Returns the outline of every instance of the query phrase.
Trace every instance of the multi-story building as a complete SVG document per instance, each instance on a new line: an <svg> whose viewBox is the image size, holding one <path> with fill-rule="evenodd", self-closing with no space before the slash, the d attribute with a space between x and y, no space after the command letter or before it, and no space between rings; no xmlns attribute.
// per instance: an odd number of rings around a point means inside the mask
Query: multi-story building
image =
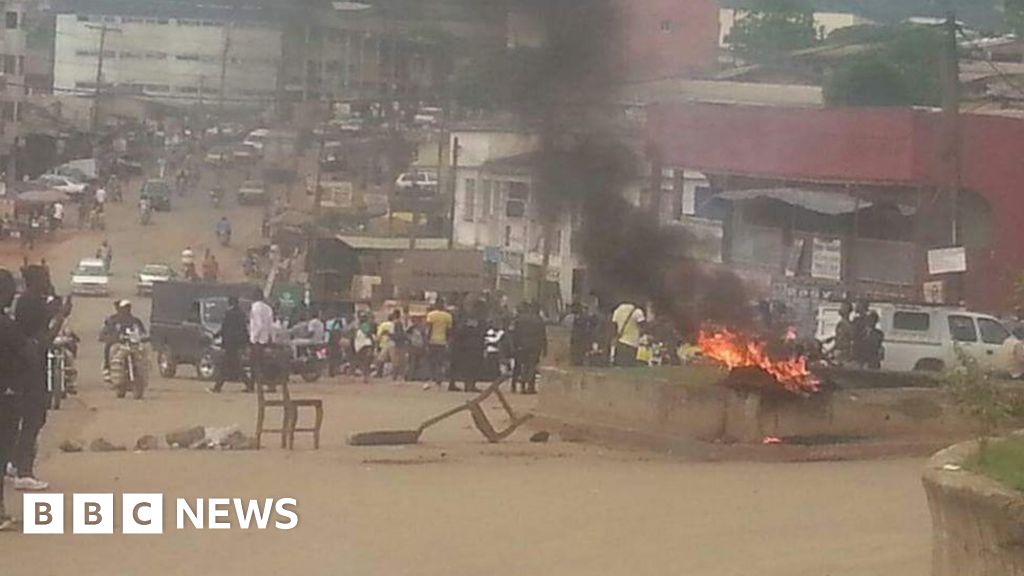
<svg viewBox="0 0 1024 576"><path fill-rule="evenodd" d="M6 1L0 4L3 19L0 23L0 72L2 79L0 86L0 156L9 157L13 146L17 144L19 133L19 123L21 119L21 105L27 92L25 81L25 64L26 42L24 27L27 2L17 1Z"/></svg>
<svg viewBox="0 0 1024 576"><path fill-rule="evenodd" d="M78 0L73 5L73 11L59 14L56 19L54 82L56 91L88 94L96 91L98 74L102 62L101 89L132 93L179 105L220 104L231 107L266 105L274 100L278 92L279 69L282 64L282 33L273 9L264 5L236 1L208 5L194 1L130 2L119 0Z"/></svg>

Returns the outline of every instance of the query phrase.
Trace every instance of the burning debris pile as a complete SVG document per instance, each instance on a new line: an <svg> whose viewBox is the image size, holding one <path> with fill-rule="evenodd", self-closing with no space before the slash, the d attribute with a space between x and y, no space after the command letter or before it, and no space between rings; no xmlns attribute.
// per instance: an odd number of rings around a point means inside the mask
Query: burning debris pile
<svg viewBox="0 0 1024 576"><path fill-rule="evenodd" d="M784 346L781 354L770 354L768 343L755 337L721 328L716 328L708 326L701 330L698 336L698 345L704 356L720 363L732 370L749 369L757 369L768 375L785 390L794 394L803 395L818 392L822 382L809 370L807 357L788 346Z"/></svg>

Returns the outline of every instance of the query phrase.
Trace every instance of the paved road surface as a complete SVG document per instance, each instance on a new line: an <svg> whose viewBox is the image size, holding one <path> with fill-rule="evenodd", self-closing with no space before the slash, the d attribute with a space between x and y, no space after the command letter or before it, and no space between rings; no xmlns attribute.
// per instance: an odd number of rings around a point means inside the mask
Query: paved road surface
<svg viewBox="0 0 1024 576"><path fill-rule="evenodd" d="M344 436L354 430L407 427L459 400L462 396L401 384L363 384L337 381L294 385L299 392L325 397L327 417L323 450L312 452L304 438L294 453L272 448L257 452L58 453L54 447L64 438L92 439L99 436L131 446L138 436L196 424L254 426L254 398L230 387L220 397L208 394L187 368L178 380L154 379L145 401L117 400L98 380L99 348L94 339L111 299L77 300L73 325L84 339L82 394L53 416L45 431L41 474L59 492L162 492L168 497L295 497L299 500L300 526L293 531L170 531L161 536L31 536L0 533L0 554L6 575L210 574L220 576L267 574L348 575L594 575L919 576L927 575L930 525L919 478L921 460L802 464L688 463L642 453L557 441L531 445L522 431L498 447L485 444L466 419L455 419L427 432L423 445L400 448L355 448L344 445ZM107 237L113 242L117 294L134 298L131 273L146 261L175 263L186 242L198 252L211 246L225 268L237 270L239 252L217 248L212 228L219 215L202 196L177 203L172 214L158 214L153 226L141 229L131 205L114 208ZM47 254L59 285L74 261L93 252L102 236L84 233ZM259 218L257 209L229 208L239 247L254 237ZM533 399L517 397L517 406L528 410ZM12 265L21 258L4 246Z"/></svg>

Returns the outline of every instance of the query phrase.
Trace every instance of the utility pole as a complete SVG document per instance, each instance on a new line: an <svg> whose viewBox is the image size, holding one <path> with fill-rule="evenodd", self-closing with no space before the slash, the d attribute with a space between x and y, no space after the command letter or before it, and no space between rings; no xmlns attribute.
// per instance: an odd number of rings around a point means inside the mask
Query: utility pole
<svg viewBox="0 0 1024 576"><path fill-rule="evenodd" d="M122 33L121 29L108 26L104 24L99 26L91 25L86 25L87 28L100 31L99 48L92 113L91 120L91 130L98 142L99 114L99 109L102 86L103 69L107 32Z"/></svg>
<svg viewBox="0 0 1024 576"><path fill-rule="evenodd" d="M316 172L313 213L317 216L321 215L322 201L322 188L321 184L322 178L322 171L321 164L323 161L323 155L325 144L325 135L321 134L319 138L318 146Z"/></svg>
<svg viewBox="0 0 1024 576"><path fill-rule="evenodd" d="M960 100L958 38L958 26L955 12L949 11L944 26L944 44L942 52L941 78L942 84L942 139L943 155L942 159L943 175L940 186L944 188L944 196L948 199L950 214L950 246L957 246L960 242L958 226L959 197L961 182L961 153Z"/></svg>
<svg viewBox="0 0 1024 576"><path fill-rule="evenodd" d="M224 42L221 57L220 82L219 85L218 111L219 116L223 116L223 111L225 99L227 66L229 54L231 46L230 23L225 23L224 30Z"/></svg>
<svg viewBox="0 0 1024 576"><path fill-rule="evenodd" d="M451 202L449 215L450 225L449 229L448 248L450 250L454 249L456 232L456 205L457 183L457 176L460 148L459 137L454 137L451 154L452 160L449 181L449 187L451 191Z"/></svg>

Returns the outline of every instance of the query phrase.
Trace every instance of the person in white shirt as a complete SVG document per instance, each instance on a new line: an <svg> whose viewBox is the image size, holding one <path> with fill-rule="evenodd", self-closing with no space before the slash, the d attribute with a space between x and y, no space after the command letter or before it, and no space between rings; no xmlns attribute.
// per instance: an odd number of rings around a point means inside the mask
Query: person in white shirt
<svg viewBox="0 0 1024 576"><path fill-rule="evenodd" d="M102 187L98 187L95 193L95 198L96 202L100 207L104 206L107 196L106 190Z"/></svg>
<svg viewBox="0 0 1024 576"><path fill-rule="evenodd" d="M65 210L64 205L60 202L55 202L52 207L52 217L54 226L53 227L57 229L62 228Z"/></svg>
<svg viewBox="0 0 1024 576"><path fill-rule="evenodd" d="M257 385L263 385L263 375L266 367L265 362L265 350L273 342L274 320L274 313L270 305L266 303L262 290L257 289L254 294L254 300L249 312L249 332L251 348L251 356L254 379Z"/></svg>
<svg viewBox="0 0 1024 576"><path fill-rule="evenodd" d="M195 263L195 256L193 251L189 245L181 253L181 261L184 277L188 280L198 280L198 275L196 274Z"/></svg>
<svg viewBox="0 0 1024 576"><path fill-rule="evenodd" d="M614 345L614 365L622 367L637 366L637 353L640 346L640 342L646 320L643 309L632 303L624 302L615 309L612 316L612 320L615 326L617 335Z"/></svg>

